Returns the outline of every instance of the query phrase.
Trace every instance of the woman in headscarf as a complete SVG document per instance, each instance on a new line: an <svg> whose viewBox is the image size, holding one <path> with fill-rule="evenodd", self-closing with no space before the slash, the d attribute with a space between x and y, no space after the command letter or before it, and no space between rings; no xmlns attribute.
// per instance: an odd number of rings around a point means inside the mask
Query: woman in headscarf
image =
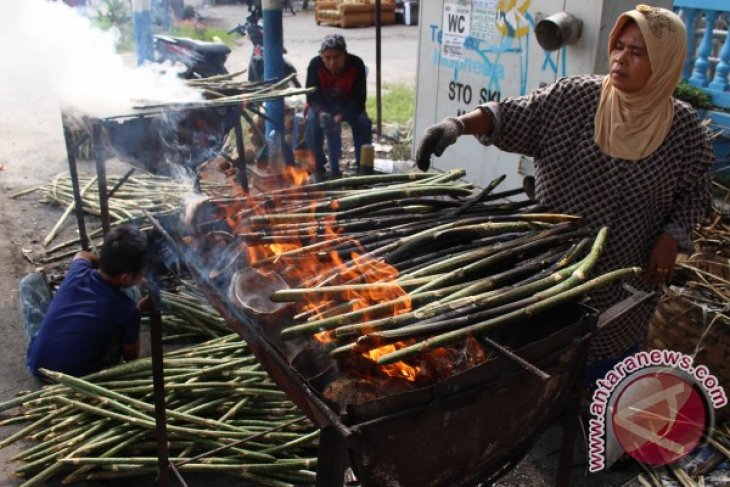
<svg viewBox="0 0 730 487"><path fill-rule="evenodd" d="M709 136L692 107L671 97L680 77L686 53L685 28L680 18L670 10L641 5L619 17L609 37L610 73L604 76L590 75L565 78L525 96L488 103L461 117L451 117L429 128L420 142L417 152L418 168L428 170L432 154L438 156L462 134L473 134L485 145L493 144L502 150L520 153L535 158L536 198L552 211L583 215L585 224L592 228L609 226L608 242L595 270L596 274L623 267L640 266L645 269L644 277L627 283L638 289L652 290L669 280L679 248L691 249L691 230L704 213L709 200L709 170L713 157ZM655 304L653 300L603 328L591 342L585 383L591 386L622 358L639 351L645 340ZM602 311L629 295L620 284L604 288L592 296L592 304Z"/></svg>

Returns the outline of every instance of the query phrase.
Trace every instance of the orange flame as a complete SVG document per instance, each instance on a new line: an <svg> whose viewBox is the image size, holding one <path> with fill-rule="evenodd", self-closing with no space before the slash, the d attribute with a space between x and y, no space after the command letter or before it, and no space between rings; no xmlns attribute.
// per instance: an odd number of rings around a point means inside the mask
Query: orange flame
<svg viewBox="0 0 730 487"><path fill-rule="evenodd" d="M411 381L415 381L420 371L419 367L414 367L407 365L405 362L401 361L388 365L380 366L380 370L387 375L392 377L404 379ZM370 350L362 355L375 362L381 356L394 352L399 348L403 348L403 344L393 344Z"/></svg>
<svg viewBox="0 0 730 487"><path fill-rule="evenodd" d="M291 185L296 186L300 186L304 184L309 178L309 174L306 169L300 168L296 166L288 165L284 167L284 173L285 177Z"/></svg>
<svg viewBox="0 0 730 487"><path fill-rule="evenodd" d="M334 340L333 333L329 331L324 331L315 334L314 337L318 342L323 343L330 343L334 342Z"/></svg>
<svg viewBox="0 0 730 487"><path fill-rule="evenodd" d="M311 287L362 284L359 288L314 295L298 305L296 313L314 320L324 317L330 310L337 308L338 312L364 310L362 321L409 312L412 307L409 295L397 284L398 270L384 261L371 258L359 242L341 236L335 217L316 215L317 210L334 211L339 207L336 199L323 206L321 192L295 189L308 180L308 171L292 166L284 166L279 176L266 179L277 186L265 189L256 194L243 193L239 200L221 205L222 215L234 234L241 236L246 240L245 250L249 265L278 273L291 286ZM399 363L379 367L380 371L392 377L415 381L420 368ZM379 356L396 350L396 346L388 345L362 355L375 362ZM324 331L313 336L320 343L334 342L334 332ZM288 216L277 219L252 217L272 217L283 214Z"/></svg>

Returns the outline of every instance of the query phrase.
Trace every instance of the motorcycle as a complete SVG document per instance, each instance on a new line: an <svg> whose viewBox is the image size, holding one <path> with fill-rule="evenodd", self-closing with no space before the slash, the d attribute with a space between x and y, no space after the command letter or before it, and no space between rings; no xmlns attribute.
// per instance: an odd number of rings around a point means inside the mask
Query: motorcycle
<svg viewBox="0 0 730 487"><path fill-rule="evenodd" d="M259 82L264 80L264 33L261 17L254 12L247 18L245 23L237 25L227 33L231 34L236 33L244 37L248 37L253 46L251 57L248 66L248 80L252 82ZM284 58L284 77L297 73L296 69L290 61ZM292 79L292 83L295 87L300 88L301 84L296 76ZM286 48L283 52L286 53Z"/></svg>
<svg viewBox="0 0 730 487"><path fill-rule="evenodd" d="M204 78L217 75L228 74L225 63L232 50L223 43L199 41L190 38L165 35L154 35L154 42L155 62L160 63L182 64L185 68L179 75L182 79L191 79ZM243 24L238 24L227 33L231 34L236 33L244 37L248 37L253 46L252 52L248 67L248 80L253 82L264 81L264 38L262 21L260 10L254 9ZM284 59L284 76L296 73L296 69L290 61ZM301 87L301 82L295 76L291 83L297 88Z"/></svg>
<svg viewBox="0 0 730 487"><path fill-rule="evenodd" d="M154 35L155 62L161 63L182 64L186 69L178 75L182 78L189 79L204 78L217 75L228 74L225 63L231 51L229 47L221 43L200 41L188 38L165 35Z"/></svg>

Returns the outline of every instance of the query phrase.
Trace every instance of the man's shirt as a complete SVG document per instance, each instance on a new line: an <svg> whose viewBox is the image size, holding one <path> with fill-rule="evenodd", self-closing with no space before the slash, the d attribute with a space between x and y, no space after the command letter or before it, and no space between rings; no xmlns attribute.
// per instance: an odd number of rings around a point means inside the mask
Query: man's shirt
<svg viewBox="0 0 730 487"><path fill-rule="evenodd" d="M140 314L135 303L120 290L107 283L97 271L93 269L90 262L84 259L75 259L49 307L38 335L31 340L27 354L27 364L37 378L42 376L37 369L44 368L76 376L87 375L102 368L105 354L111 345L118 343L127 345L136 343L139 337Z"/></svg>

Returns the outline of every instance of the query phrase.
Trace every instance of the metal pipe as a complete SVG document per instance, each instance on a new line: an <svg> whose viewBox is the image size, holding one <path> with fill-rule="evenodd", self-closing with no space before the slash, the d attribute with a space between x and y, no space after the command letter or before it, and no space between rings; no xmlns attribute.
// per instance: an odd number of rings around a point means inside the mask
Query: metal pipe
<svg viewBox="0 0 730 487"><path fill-rule="evenodd" d="M382 104L381 81L382 41L381 31L382 23L382 0L376 0L375 4L376 12L375 20L376 26L376 107L377 117L376 126L378 136L382 136Z"/></svg>
<svg viewBox="0 0 730 487"><path fill-rule="evenodd" d="M97 182L99 193L99 201L102 224L102 229L104 236L110 231L110 219L108 203L108 196L105 159L104 149L102 139L103 122L99 120L94 122L92 130L92 140L94 156L96 166Z"/></svg>
<svg viewBox="0 0 730 487"><path fill-rule="evenodd" d="M152 273L148 278L148 287L150 295L150 331L154 405L155 421L155 433L157 446L158 468L158 482L163 487L171 487L170 467L167 434L165 388L163 362L162 335L162 324L160 308L161 303L158 282Z"/></svg>
<svg viewBox="0 0 730 487"><path fill-rule="evenodd" d="M264 76L265 80L279 79L283 77L284 70L283 53L283 29L282 12L283 0L262 0L264 31ZM266 131L269 159L270 163L277 163L280 161L272 161L276 154L280 154L283 148L282 143L284 139L285 115L283 98L266 102L266 111L269 117L266 122Z"/></svg>
<svg viewBox="0 0 730 487"><path fill-rule="evenodd" d="M116 192L129 178L135 172L136 168L131 168L121 177L115 185L108 193L108 198L112 198L113 196Z"/></svg>
<svg viewBox="0 0 730 487"><path fill-rule="evenodd" d="M506 358L515 362L525 370L531 373L543 381L550 380L551 376L534 365L488 337L481 337L480 339L484 345L488 346L502 355Z"/></svg>
<svg viewBox="0 0 730 487"><path fill-rule="evenodd" d="M69 127L63 122L63 128L67 154L70 175L74 199L75 212L82 249L86 251L90 250L89 238L86 230L83 212L83 203L80 190L75 154L75 147L73 141L73 136Z"/></svg>

